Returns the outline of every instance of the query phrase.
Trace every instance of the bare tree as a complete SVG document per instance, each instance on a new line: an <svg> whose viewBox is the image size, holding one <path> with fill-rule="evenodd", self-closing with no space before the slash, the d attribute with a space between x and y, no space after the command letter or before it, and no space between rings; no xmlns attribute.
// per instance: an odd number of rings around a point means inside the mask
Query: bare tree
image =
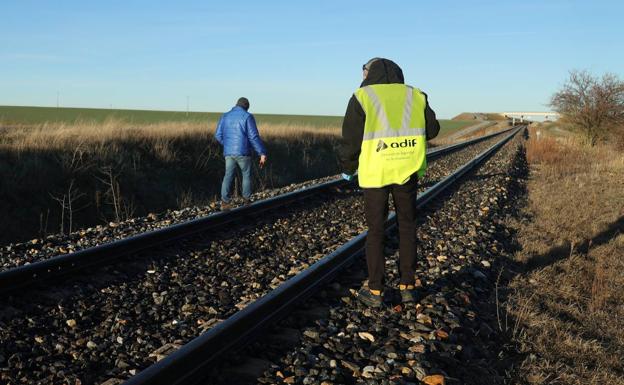
<svg viewBox="0 0 624 385"><path fill-rule="evenodd" d="M74 180L72 179L69 185L66 193L62 194L62 196L55 196L51 194L52 199L58 202L61 208L60 229L60 234L65 234L65 217L68 221L68 233L73 232L73 220L75 212L85 209L89 205L86 205L77 209L74 203L86 195L78 191L74 186Z"/></svg>
<svg viewBox="0 0 624 385"><path fill-rule="evenodd" d="M586 71L573 70L563 88L552 96L550 104L555 110L561 114L562 121L581 131L590 145L595 145L600 138L619 125L624 124L624 83L615 75L607 73L600 78L592 75Z"/></svg>

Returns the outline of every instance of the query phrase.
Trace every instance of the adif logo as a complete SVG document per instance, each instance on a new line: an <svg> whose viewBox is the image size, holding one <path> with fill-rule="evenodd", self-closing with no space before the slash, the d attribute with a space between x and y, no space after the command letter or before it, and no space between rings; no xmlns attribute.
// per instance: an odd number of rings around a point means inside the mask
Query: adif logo
<svg viewBox="0 0 624 385"><path fill-rule="evenodd" d="M389 145L384 142L383 140L379 140L377 145L376 152L379 152L388 148L388 147L395 148L415 147L417 144L417 139L406 139L400 142L393 142Z"/></svg>
<svg viewBox="0 0 624 385"><path fill-rule="evenodd" d="M391 147L393 148L397 148L414 147L417 145L417 139L406 139L401 142L395 142L391 143Z"/></svg>

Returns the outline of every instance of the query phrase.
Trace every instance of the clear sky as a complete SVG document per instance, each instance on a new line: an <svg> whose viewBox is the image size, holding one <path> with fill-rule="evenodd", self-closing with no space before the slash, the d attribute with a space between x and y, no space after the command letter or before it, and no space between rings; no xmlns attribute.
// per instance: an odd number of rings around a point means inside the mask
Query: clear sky
<svg viewBox="0 0 624 385"><path fill-rule="evenodd" d="M261 0L251 1L95 1L3 0L0 5L0 105L56 106L58 94L61 106L81 107L186 110L188 96L191 111L221 111L229 109L240 95L250 98L252 113L343 115L349 97L361 81L361 65L374 55L390 58L402 67L408 84L424 89L439 117L448 118L463 111L546 110L550 95L563 83L570 69L587 69L597 74L609 71L624 78L624 1L599 1L528 0L516 1L371 1L367 0L295 1Z"/></svg>

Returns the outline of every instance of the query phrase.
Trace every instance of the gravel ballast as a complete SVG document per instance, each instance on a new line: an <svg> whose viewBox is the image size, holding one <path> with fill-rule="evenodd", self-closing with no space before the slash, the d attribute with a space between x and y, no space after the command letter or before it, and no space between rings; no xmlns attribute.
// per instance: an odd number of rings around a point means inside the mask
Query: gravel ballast
<svg viewBox="0 0 624 385"><path fill-rule="evenodd" d="M200 236L126 260L119 264L87 273L49 290L37 290L0 299L0 380L11 384L28 383L50 384L63 383L98 384L110 378L126 379L158 359L156 349L181 345L266 293L365 229L361 196L356 188L323 194L258 217L252 222L225 227L220 231ZM77 232L69 236L56 236L23 244L5 247L0 254L3 268L45 259L62 251L71 251L209 214L215 209L207 207L182 210ZM422 183L423 188L447 174L496 141L490 140L432 162L428 176ZM419 233L424 245L439 234L425 226ZM254 200L302 187L298 186L256 194Z"/></svg>

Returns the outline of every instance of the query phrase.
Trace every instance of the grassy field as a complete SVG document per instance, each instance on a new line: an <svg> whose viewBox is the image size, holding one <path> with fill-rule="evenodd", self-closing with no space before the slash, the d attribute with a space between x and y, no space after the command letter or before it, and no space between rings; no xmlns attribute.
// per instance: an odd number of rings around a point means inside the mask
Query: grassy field
<svg viewBox="0 0 624 385"><path fill-rule="evenodd" d="M11 106L0 106L0 124L8 125L58 123L72 124L78 122L92 122L101 123L109 120L124 121L129 123L144 124L171 122L195 122L216 121L222 113L212 112L193 112L169 111L142 110L104 109L78 108L33 107ZM255 114L259 124L293 124L315 126L315 127L338 126L342 124L342 117L336 116L277 115L267 114Z"/></svg>
<svg viewBox="0 0 624 385"><path fill-rule="evenodd" d="M86 125L94 123L104 123L108 121L121 122L140 125L177 122L194 124L195 123L216 122L222 113L212 112L192 112L141 110L72 108L39 107L0 106L0 126L58 124L74 125L72 124ZM302 126L313 128L318 127L323 128L334 127L338 133L342 123L342 116L279 115L269 114L254 114L257 119L259 125ZM440 136L456 131L475 123L474 121L448 120L442 119Z"/></svg>
<svg viewBox="0 0 624 385"><path fill-rule="evenodd" d="M445 136L449 134L469 126L479 123L479 122L472 120L440 120L441 128L439 134L440 137Z"/></svg>
<svg viewBox="0 0 624 385"><path fill-rule="evenodd" d="M584 145L581 138L573 135L563 136L550 134L553 124L532 128L527 145L527 159L531 167L531 175L528 185L528 203L523 220L515 225L521 250L517 254L517 261L521 264L523 272L511 281L509 287L511 294L505 306L515 323L512 333L523 359L520 364L516 384L624 384L623 360L624 354L624 259L624 176L624 143L612 140L594 147Z"/></svg>

